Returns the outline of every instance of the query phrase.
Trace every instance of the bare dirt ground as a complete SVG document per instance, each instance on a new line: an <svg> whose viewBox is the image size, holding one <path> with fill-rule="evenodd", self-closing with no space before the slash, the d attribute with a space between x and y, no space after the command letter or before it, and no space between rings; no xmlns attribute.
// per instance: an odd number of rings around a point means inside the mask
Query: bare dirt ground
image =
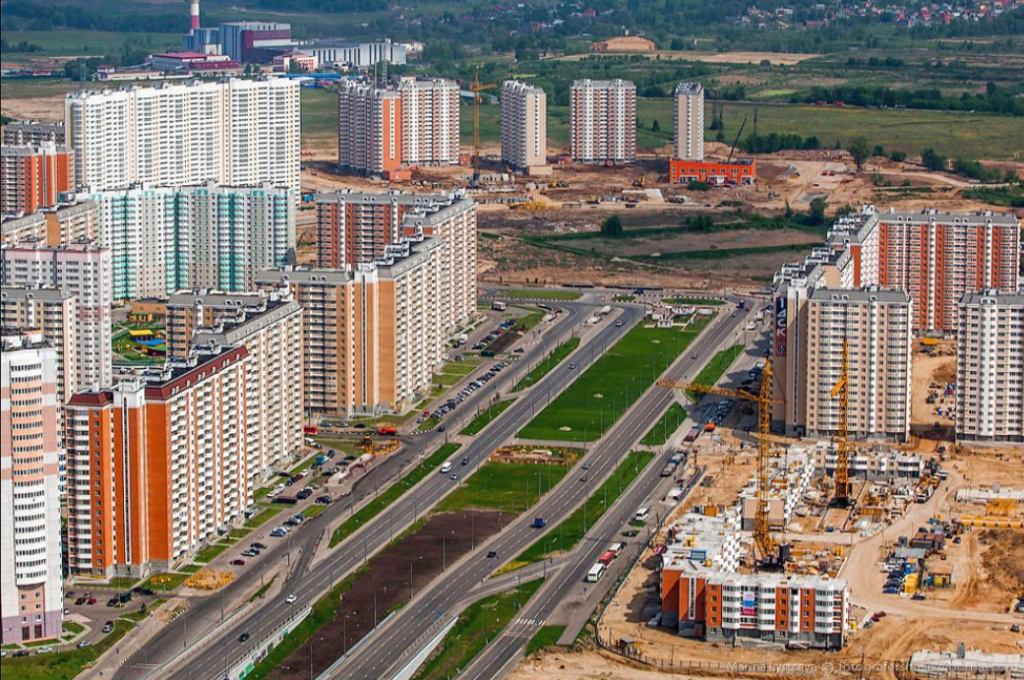
<svg viewBox="0 0 1024 680"><path fill-rule="evenodd" d="M956 370L956 358L954 352L955 342L942 340L931 349L915 342L912 367L911 427L913 434L923 439L952 441L954 421L949 415L955 404L955 398L941 396L946 383L955 382ZM927 404L928 393L935 393L940 396L934 404ZM927 352L933 352L935 356L929 356ZM937 414L940 409L943 415ZM938 388L931 387L939 384Z"/></svg>
<svg viewBox="0 0 1024 680"><path fill-rule="evenodd" d="M608 56L626 54L654 59L671 59L711 63L734 64L758 64L766 60L775 65L792 65L821 56L817 54L801 54L758 52L727 52L723 53L709 52L662 50L653 51L607 52ZM562 61L577 61L590 57L589 54L554 57L552 59Z"/></svg>
<svg viewBox="0 0 1024 680"><path fill-rule="evenodd" d="M64 95L56 96L18 99L6 97L0 103L0 113L16 120L25 120L32 119L47 122L55 122L63 119L64 101Z"/></svg>

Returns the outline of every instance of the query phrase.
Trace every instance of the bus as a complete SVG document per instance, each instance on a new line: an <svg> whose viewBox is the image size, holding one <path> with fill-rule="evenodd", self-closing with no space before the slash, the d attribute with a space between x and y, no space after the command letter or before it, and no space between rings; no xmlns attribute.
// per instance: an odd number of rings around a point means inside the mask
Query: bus
<svg viewBox="0 0 1024 680"><path fill-rule="evenodd" d="M603 575L606 569L605 565L599 562L593 565L585 577L585 582L592 583L598 582Z"/></svg>

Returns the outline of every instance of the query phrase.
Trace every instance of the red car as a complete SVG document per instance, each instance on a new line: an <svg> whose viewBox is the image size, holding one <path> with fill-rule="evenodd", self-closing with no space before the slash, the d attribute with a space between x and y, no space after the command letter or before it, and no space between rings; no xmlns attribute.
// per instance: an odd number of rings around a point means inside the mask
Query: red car
<svg viewBox="0 0 1024 680"><path fill-rule="evenodd" d="M231 565L242 566L246 565L245 564L245 560L243 559L237 558L239 559L235 559L230 562Z"/></svg>
<svg viewBox="0 0 1024 680"><path fill-rule="evenodd" d="M97 600L96 598L90 598L87 600L87 604L90 605L96 604Z"/></svg>

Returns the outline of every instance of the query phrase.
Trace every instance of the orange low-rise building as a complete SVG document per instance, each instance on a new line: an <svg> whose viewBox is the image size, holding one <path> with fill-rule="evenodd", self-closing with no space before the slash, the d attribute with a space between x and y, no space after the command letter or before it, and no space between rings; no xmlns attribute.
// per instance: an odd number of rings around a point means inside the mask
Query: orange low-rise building
<svg viewBox="0 0 1024 680"><path fill-rule="evenodd" d="M670 182L675 183L697 181L713 184L751 184L755 182L757 174L755 159L740 159L731 163L708 161L674 160L670 161L669 170Z"/></svg>

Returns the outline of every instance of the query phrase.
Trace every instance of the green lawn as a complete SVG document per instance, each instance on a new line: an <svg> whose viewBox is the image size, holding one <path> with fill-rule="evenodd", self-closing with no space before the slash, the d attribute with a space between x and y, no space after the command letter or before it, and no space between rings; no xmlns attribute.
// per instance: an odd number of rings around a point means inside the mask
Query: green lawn
<svg viewBox="0 0 1024 680"><path fill-rule="evenodd" d="M435 651L414 676L414 680L441 680L453 677L454 670L466 668L487 645L516 615L533 594L543 584L543 579L536 579L511 590L484 598L472 604L461 613L457 622Z"/></svg>
<svg viewBox="0 0 1024 680"><path fill-rule="evenodd" d="M135 622L141 621L148 617L153 611L163 604L167 600L159 598L148 604L144 612L140 606L140 609L122 614L120 618Z"/></svg>
<svg viewBox="0 0 1024 680"><path fill-rule="evenodd" d="M244 523L244 527L248 529L255 529L260 527L282 511L284 507L278 506L271 506L263 509L257 514Z"/></svg>
<svg viewBox="0 0 1024 680"><path fill-rule="evenodd" d="M536 562L558 553L572 550L604 512L613 504L620 494L632 481L655 457L655 453L636 451L627 456L608 480L603 484L569 517L540 539L535 542L516 558L501 569L500 573L511 571Z"/></svg>
<svg viewBox="0 0 1024 680"><path fill-rule="evenodd" d="M521 438L566 441L593 441L599 439L616 421L688 346L707 322L704 318L692 322L687 329L638 326L634 328L597 361L518 434Z"/></svg>
<svg viewBox="0 0 1024 680"><path fill-rule="evenodd" d="M663 300L666 304L690 306L718 306L726 303L722 300L703 298L681 297L674 297Z"/></svg>
<svg viewBox="0 0 1024 680"><path fill-rule="evenodd" d="M3 677L7 680L71 680L82 672L84 668L93 663L104 652L120 640L135 624L129 621L118 619L114 622L114 630L94 646L42 655L35 655L19 658L7 658L3 660Z"/></svg>
<svg viewBox="0 0 1024 680"><path fill-rule="evenodd" d="M159 593L172 591L177 588L188 578L189 574L183 573L169 573L165 574L157 574L152 576L142 583L140 587L151 589Z"/></svg>
<svg viewBox="0 0 1024 680"><path fill-rule="evenodd" d="M210 562L227 550L230 546L230 544L224 543L218 543L220 544L209 545L198 552L193 558L194 562L204 564Z"/></svg>
<svg viewBox="0 0 1024 680"><path fill-rule="evenodd" d="M655 425L644 437L640 443L649 446L663 446L668 439L680 426L685 420L687 416L686 409L677 402L673 402Z"/></svg>
<svg viewBox="0 0 1024 680"><path fill-rule="evenodd" d="M538 309L534 307L519 307L517 308L525 310L529 313L517 319L517 325L513 328L516 330L529 331L536 327L547 313L546 311Z"/></svg>
<svg viewBox="0 0 1024 680"><path fill-rule="evenodd" d="M341 438L327 438L317 437L316 441L321 444L327 449L332 449L339 452L343 455L350 455L361 456L364 452L360 447L361 437Z"/></svg>
<svg viewBox="0 0 1024 680"><path fill-rule="evenodd" d="M729 348L719 351L700 372L692 382L701 385L714 386L722 377L731 365L744 351L744 345L736 345ZM696 393L687 392L695 404L703 397Z"/></svg>
<svg viewBox="0 0 1024 680"><path fill-rule="evenodd" d="M634 295L618 295L613 297L613 302L632 302L636 299Z"/></svg>
<svg viewBox="0 0 1024 680"><path fill-rule="evenodd" d="M488 462L450 494L440 501L436 508L440 512L453 512L467 508L500 510L505 513L520 514L530 507L538 500L538 496L546 493L567 474L569 466L553 464L524 464Z"/></svg>
<svg viewBox="0 0 1024 680"><path fill-rule="evenodd" d="M514 403L515 399L510 399L490 404L477 415L460 433L461 435L472 436L477 434L485 428L491 421L495 419L509 407Z"/></svg>
<svg viewBox="0 0 1024 680"><path fill-rule="evenodd" d="M530 640L525 650L525 656L529 657L534 654L556 644L558 640L564 632L566 626L546 626L540 628L534 636Z"/></svg>
<svg viewBox="0 0 1024 680"><path fill-rule="evenodd" d="M461 444L449 443L442 446L418 466L402 478L384 490L380 494L338 527L331 536L330 547L335 546L368 522L429 474L434 473L436 468L460 448Z"/></svg>
<svg viewBox="0 0 1024 680"><path fill-rule="evenodd" d="M579 337L573 337L553 350L550 355L539 364L513 388L513 392L519 391L527 388L537 383L578 347L581 341Z"/></svg>
<svg viewBox="0 0 1024 680"><path fill-rule="evenodd" d="M301 114L300 120L301 130L301 145L304 150L313 148L336 149L337 145L337 93L333 90L307 88L303 86L300 90Z"/></svg>
<svg viewBox="0 0 1024 680"><path fill-rule="evenodd" d="M549 289L512 289L514 290L501 291L498 295L512 299L536 299L558 301L574 301L581 297L580 292L572 291Z"/></svg>
<svg viewBox="0 0 1024 680"><path fill-rule="evenodd" d="M63 621L62 626L63 630L68 632L74 635L78 635L86 629L82 625L72 621Z"/></svg>

